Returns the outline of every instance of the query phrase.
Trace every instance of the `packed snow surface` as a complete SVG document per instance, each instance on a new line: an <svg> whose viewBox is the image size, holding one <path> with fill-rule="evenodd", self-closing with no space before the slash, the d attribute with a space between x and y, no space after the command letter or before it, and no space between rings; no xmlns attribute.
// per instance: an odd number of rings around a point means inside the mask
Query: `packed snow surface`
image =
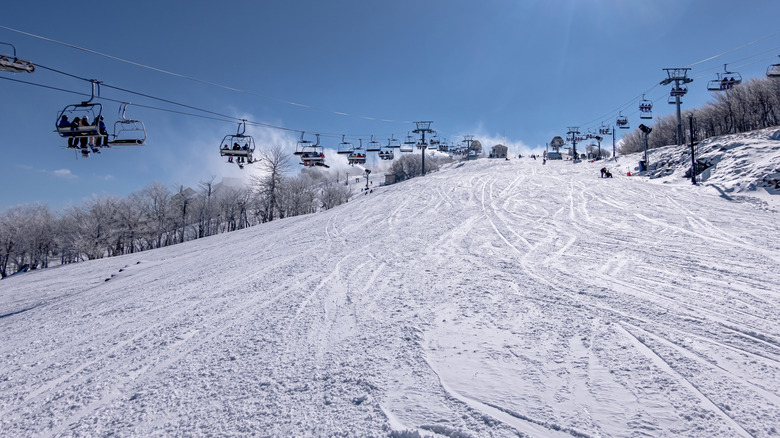
<svg viewBox="0 0 780 438"><path fill-rule="evenodd" d="M0 282L0 436L184 435L349 436L547 437L672 436L700 437L767 436L780 434L780 213L755 198L728 196L702 186L656 183L617 171L623 162L606 164L615 170L613 179L598 178L602 164L483 159L449 165L437 173L379 189L326 212L287 219L163 249L20 274Z"/></svg>

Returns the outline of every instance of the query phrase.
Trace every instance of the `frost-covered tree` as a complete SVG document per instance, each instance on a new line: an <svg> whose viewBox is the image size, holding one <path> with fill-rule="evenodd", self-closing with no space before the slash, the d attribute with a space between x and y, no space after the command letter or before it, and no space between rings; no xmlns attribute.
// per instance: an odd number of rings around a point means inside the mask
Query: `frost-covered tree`
<svg viewBox="0 0 780 438"><path fill-rule="evenodd" d="M119 200L117 204L116 215L116 222L118 238L117 246L116 250L117 254L133 253L139 250L149 249L149 242L143 240L144 231L148 226L148 221L143 208L141 195L137 193L133 193L127 198Z"/></svg>
<svg viewBox="0 0 780 438"><path fill-rule="evenodd" d="M195 204L195 210L193 214L197 219L197 238L201 238L215 233L216 229L213 228L215 223L215 210L213 205L214 201L214 176L209 179L198 184L200 189Z"/></svg>
<svg viewBox="0 0 780 438"><path fill-rule="evenodd" d="M263 175L259 177L254 177L252 184L257 198L257 205L261 206L265 209L263 215L263 221L272 221L277 214L281 214L281 209L279 203L280 192L282 188L282 181L289 168L289 152L285 150L282 146L277 145L260 152L260 158L259 167L263 170Z"/></svg>
<svg viewBox="0 0 780 438"><path fill-rule="evenodd" d="M191 205L193 204L196 197L196 192L189 188L185 188L183 185L179 185L176 193L171 197L172 219L176 222L173 229L177 230L174 234L174 244L176 241L176 235L178 232L178 243L184 242L186 239L186 227L191 221L192 210Z"/></svg>
<svg viewBox="0 0 780 438"><path fill-rule="evenodd" d="M63 242L65 247L90 260L114 255L115 244L119 239L117 214L119 199L112 197L99 197L95 196L80 206L74 206L67 209L62 221Z"/></svg>
<svg viewBox="0 0 780 438"><path fill-rule="evenodd" d="M326 210L347 202L354 195L352 186L348 185L340 184L336 181L331 180L322 183L318 197L322 209Z"/></svg>
<svg viewBox="0 0 780 438"><path fill-rule="evenodd" d="M14 272L23 266L27 266L32 269L48 267L49 259L57 247L57 236L58 224L57 219L48 206L39 204L26 204L13 207L0 216L0 278L9 275L9 270Z"/></svg>
<svg viewBox="0 0 780 438"><path fill-rule="evenodd" d="M394 175L395 181L398 182L422 175L422 161L420 156L416 154L405 155L393 161L393 162L388 173ZM430 157L425 160L426 173L439 169L440 166L438 158Z"/></svg>
<svg viewBox="0 0 780 438"><path fill-rule="evenodd" d="M145 214L149 220L150 227L149 232L154 235L157 248L162 247L164 243L167 245L169 241L174 222L171 217L171 204L170 206L171 192L167 187L158 182L154 182L139 192L139 198Z"/></svg>
<svg viewBox="0 0 780 438"><path fill-rule="evenodd" d="M301 174L295 177L282 179L280 194L278 198L280 210L285 217L307 214L317 211L317 206L316 202L318 189L316 184L312 177L306 174Z"/></svg>

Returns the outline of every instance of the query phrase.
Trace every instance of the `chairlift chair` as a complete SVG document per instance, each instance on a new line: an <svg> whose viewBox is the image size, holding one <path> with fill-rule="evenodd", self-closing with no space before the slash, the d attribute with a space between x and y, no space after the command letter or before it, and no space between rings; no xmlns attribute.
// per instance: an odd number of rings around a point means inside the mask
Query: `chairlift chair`
<svg viewBox="0 0 780 438"><path fill-rule="evenodd" d="M603 123L602 124L599 128L599 134L602 135L612 135L611 129L610 127Z"/></svg>
<svg viewBox="0 0 780 438"><path fill-rule="evenodd" d="M340 154L348 154L352 152L354 148L354 146L351 142L347 142L345 139L345 135L342 135L342 140L339 144L337 149L337 153Z"/></svg>
<svg viewBox="0 0 780 438"><path fill-rule="evenodd" d="M712 80L708 82L707 89L710 91L723 91L728 90L732 88L736 85L738 85L742 82L742 78L740 74L736 72L729 72L727 69L727 64L724 64L724 73L717 73L717 79Z"/></svg>
<svg viewBox="0 0 780 438"><path fill-rule="evenodd" d="M109 136L107 146L117 146L144 145L147 137L147 133L143 122L136 120L126 118L126 109L129 103L122 103L120 107L121 119L116 121L114 124L113 134Z"/></svg>
<svg viewBox="0 0 780 438"><path fill-rule="evenodd" d="M413 152L416 142L413 136L409 135L407 135L405 140L404 142L400 147L400 152L405 153L409 153Z"/></svg>
<svg viewBox="0 0 780 438"><path fill-rule="evenodd" d="M366 163L366 150L362 144L362 139L359 139L359 146L353 149L353 151L347 156L348 160L348 164L355 166L355 164L361 165Z"/></svg>
<svg viewBox="0 0 780 438"><path fill-rule="evenodd" d="M391 138L388 139L388 145L387 147L391 149L397 149L401 148L401 143L399 139L395 139L393 134L392 136L391 134Z"/></svg>
<svg viewBox="0 0 780 438"><path fill-rule="evenodd" d="M670 97L684 96L688 91L687 86L683 85L679 85L681 86L676 86L671 88L670 93Z"/></svg>
<svg viewBox="0 0 780 438"><path fill-rule="evenodd" d="M673 96L669 96L667 100L668 102L668 104L675 105L676 105L676 98ZM680 98L680 103L683 103L682 98Z"/></svg>
<svg viewBox="0 0 780 438"><path fill-rule="evenodd" d="M299 156L303 154L304 150L308 149L312 146L313 142L304 138L305 134L305 132L301 132L301 137L299 141L297 142L296 147L294 154Z"/></svg>
<svg viewBox="0 0 780 438"><path fill-rule="evenodd" d="M643 99L639 102L640 119L652 119L652 109L653 105L652 101L645 99L643 94Z"/></svg>
<svg viewBox="0 0 780 438"><path fill-rule="evenodd" d="M323 149L320 143L320 134L316 134L316 143L307 142L299 154L301 158L300 164L306 167L313 167L317 166L328 167L325 163L325 157Z"/></svg>
<svg viewBox="0 0 780 438"><path fill-rule="evenodd" d="M102 115L102 104L87 101L81 103L68 105L58 113L57 120L55 124L56 130L62 138L81 138L99 135L98 128L93 122ZM71 124L65 125L64 121L72 122L78 118L80 120L87 119L88 125L71 126Z"/></svg>
<svg viewBox="0 0 780 438"><path fill-rule="evenodd" d="M377 152L381 151L382 146L379 142L375 140L374 135L371 135L371 139L368 143L366 149L367 152Z"/></svg>
<svg viewBox="0 0 780 438"><path fill-rule="evenodd" d="M16 56L16 51L15 46L9 43L0 42L0 44L10 46L12 49L12 54L7 54L3 52L0 52L0 71L5 71L15 73L33 73L35 69L34 64L29 61L21 59Z"/></svg>
<svg viewBox="0 0 780 438"><path fill-rule="evenodd" d="M228 157L228 162L238 164L239 168L243 168L244 164L250 164L256 161L251 157L255 149L255 145L253 137L245 134L246 128L246 120L242 120L238 126L236 134L229 134L224 137L220 144L220 155Z"/></svg>
<svg viewBox="0 0 780 438"><path fill-rule="evenodd" d="M780 78L780 63L776 63L778 64L773 64L768 67L766 72L766 76L770 78Z"/></svg>
<svg viewBox="0 0 780 438"><path fill-rule="evenodd" d="M379 158L383 160L390 160L394 159L394 154L393 149L400 146L400 142L392 137L388 139L388 144L381 149L379 153Z"/></svg>
<svg viewBox="0 0 780 438"><path fill-rule="evenodd" d="M394 158L394 153L392 149L387 147L380 150L379 154L378 154L380 159L385 160L393 160Z"/></svg>
<svg viewBox="0 0 780 438"><path fill-rule="evenodd" d="M630 128L629 123L627 117L623 116L621 112L616 120L616 124L619 128L624 129L628 129Z"/></svg>
<svg viewBox="0 0 780 438"><path fill-rule="evenodd" d="M55 124L55 128L59 135L64 138L68 138L68 148L81 148L83 153L87 149L88 143L92 143L93 150L97 152L97 148L108 136L107 132L101 132L100 127L100 120L102 120L102 104L91 101L99 94L99 82L92 80L92 93L90 99L77 104L68 105L59 112ZM77 118L80 122L86 120L86 124L81 123L73 125Z"/></svg>
<svg viewBox="0 0 780 438"><path fill-rule="evenodd" d="M438 135L439 134L435 134L430 140L428 147L430 149L438 150L441 143L441 141Z"/></svg>

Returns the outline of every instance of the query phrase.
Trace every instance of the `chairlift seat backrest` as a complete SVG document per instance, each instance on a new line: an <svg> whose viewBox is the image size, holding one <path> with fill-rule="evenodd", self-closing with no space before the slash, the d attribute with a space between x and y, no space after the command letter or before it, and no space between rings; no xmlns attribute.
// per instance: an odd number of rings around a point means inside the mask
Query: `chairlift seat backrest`
<svg viewBox="0 0 780 438"><path fill-rule="evenodd" d="M2 42L0 45L12 47L12 54L6 54L0 53L0 71L5 71L15 73L33 73L36 67L29 61L16 57L16 47L12 44Z"/></svg>
<svg viewBox="0 0 780 438"><path fill-rule="evenodd" d="M55 124L55 128L61 137L95 136L99 136L98 127L94 124L96 119L102 115L102 105L99 103L84 103L69 105L59 112ZM60 126L60 122L65 115L71 124L77 118L82 119L87 118L88 125L70 126Z"/></svg>

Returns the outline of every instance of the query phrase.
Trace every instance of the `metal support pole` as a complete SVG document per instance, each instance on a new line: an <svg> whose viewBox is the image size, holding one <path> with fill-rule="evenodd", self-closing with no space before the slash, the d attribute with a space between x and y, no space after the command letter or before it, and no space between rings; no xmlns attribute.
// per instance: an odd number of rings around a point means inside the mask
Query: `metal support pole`
<svg viewBox="0 0 780 438"><path fill-rule="evenodd" d="M613 157L615 161L617 161L616 152L615 131L615 127L613 124L612 131L612 139L613 153Z"/></svg>
<svg viewBox="0 0 780 438"><path fill-rule="evenodd" d="M681 96L677 93L675 97L676 101L677 125L677 145L679 146L683 145L683 136L681 116ZM680 81L676 79L675 83L675 87L679 89L680 85Z"/></svg>
<svg viewBox="0 0 780 438"><path fill-rule="evenodd" d="M697 166L695 156L694 130L693 121L694 121L692 113L689 117L690 131L690 142L692 163L691 170L691 181L693 185L697 185L696 176L696 168Z"/></svg>
<svg viewBox="0 0 780 438"><path fill-rule="evenodd" d="M421 149L422 159L422 176L425 176L425 161L426 149ZM425 144L425 131L423 131L422 134L422 142L424 146Z"/></svg>
<svg viewBox="0 0 780 438"><path fill-rule="evenodd" d="M413 132L422 134L421 139L422 143L421 146L426 145L425 140L425 133L434 133L434 131L430 129L431 121L419 121L415 123L417 127ZM425 148L420 147L421 151L422 159L422 175L425 176Z"/></svg>
<svg viewBox="0 0 780 438"><path fill-rule="evenodd" d="M600 136L598 139L597 137L598 145L598 160L601 160L601 148L600 146L601 140Z"/></svg>

